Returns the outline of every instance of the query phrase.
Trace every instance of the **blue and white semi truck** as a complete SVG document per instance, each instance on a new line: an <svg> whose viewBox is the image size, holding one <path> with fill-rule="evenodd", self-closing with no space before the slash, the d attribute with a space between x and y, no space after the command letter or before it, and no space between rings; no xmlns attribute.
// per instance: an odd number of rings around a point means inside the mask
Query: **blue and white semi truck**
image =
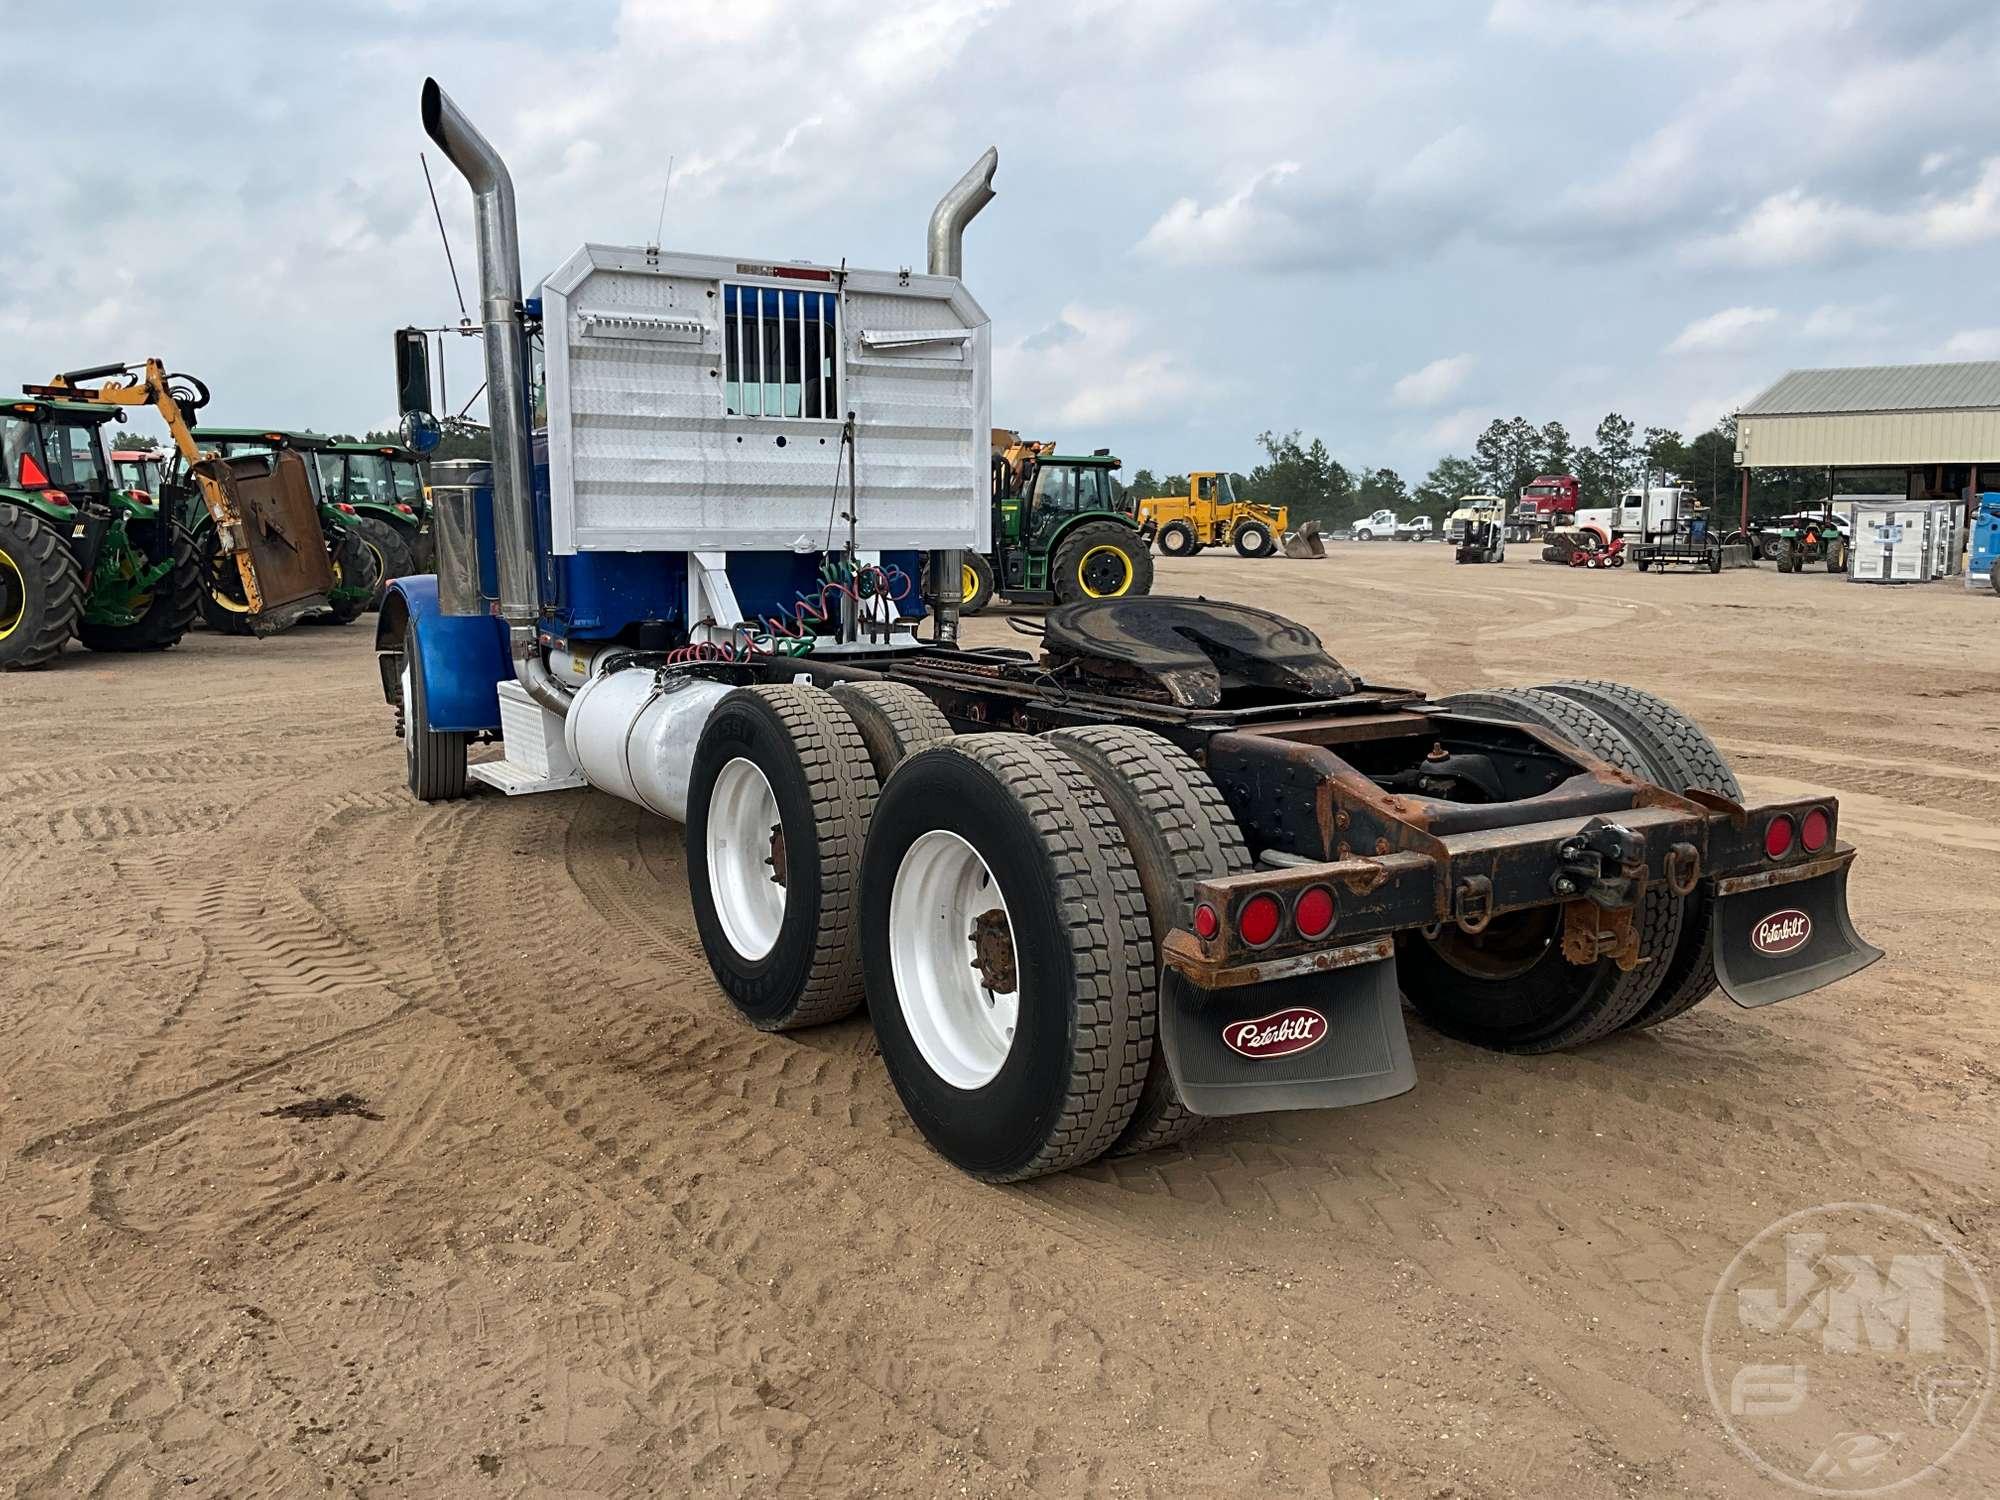
<svg viewBox="0 0 2000 1500"><path fill-rule="evenodd" d="M474 191L493 458L438 475L436 575L397 580L382 610L376 644L414 795L425 800L591 786L682 823L695 924L720 987L751 1025L777 1030L835 1021L866 1006L890 1079L928 1142L966 1172L1004 1182L1183 1141L1208 1115L1367 1104L1415 1084L1402 1001L1438 1030L1498 1050L1542 1053L1669 1021L1718 990L1758 1006L1831 984L1881 956L1853 931L1836 801L1819 796L1751 806L1703 732L1660 699L1613 683L1571 682L1443 697L1364 682L1300 625L1250 606L1160 597L1079 602L1052 610L1034 650L961 647L955 625L960 552L989 545L990 325L960 278L964 228L992 197L993 151L943 197L931 219L926 273L587 244L524 299L511 177L492 147L433 81L422 91L423 126ZM414 433L431 423L421 338L403 343L399 383Z"/></svg>

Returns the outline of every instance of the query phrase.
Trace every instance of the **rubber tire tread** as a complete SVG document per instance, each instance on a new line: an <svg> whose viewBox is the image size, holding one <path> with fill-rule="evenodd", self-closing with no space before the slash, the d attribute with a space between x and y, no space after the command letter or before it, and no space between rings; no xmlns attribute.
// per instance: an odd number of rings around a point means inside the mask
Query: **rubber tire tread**
<svg viewBox="0 0 2000 1500"><path fill-rule="evenodd" d="M834 1022L852 1015L865 1001L860 943L857 939L860 866L868 828L880 791L860 730L846 710L825 690L805 684L786 683L737 689L718 703L709 724L731 710L756 712L787 741L803 775L812 810L820 876L819 909L805 981L787 1007L773 1016L744 1015L760 1031L787 1031ZM697 902L698 927L715 976L726 992L738 999L729 974L715 962L713 943L728 943L713 918L705 916ZM687 827L686 860L692 878L699 860L705 888L705 848L696 846L692 819Z"/></svg>
<svg viewBox="0 0 2000 1500"><path fill-rule="evenodd" d="M402 705L405 742L406 781L413 796L424 803L463 799L468 789L467 763L468 735L461 731L435 731L427 728L427 692L423 675L423 660L416 643L415 625L404 636L405 663L409 671L409 701Z"/></svg>
<svg viewBox="0 0 2000 1500"><path fill-rule="evenodd" d="M209 580L215 568L222 565L218 560L219 534L212 522L203 522L196 534L197 564L201 586L200 614L208 629L219 634L246 636L254 634L247 614L225 608L217 602L209 586ZM238 566L232 554L226 566L234 570Z"/></svg>
<svg viewBox="0 0 2000 1500"><path fill-rule="evenodd" d="M1177 520L1162 526L1155 539L1155 545L1160 553L1167 556L1191 556L1201 548L1191 523ZM1169 546L1166 541L1170 534L1179 540L1180 546Z"/></svg>
<svg viewBox="0 0 2000 1500"><path fill-rule="evenodd" d="M163 651L178 644L200 615L203 596L202 577L193 538L180 523L168 522L173 566L162 587L156 587L152 605L141 619L127 626L94 625L84 620L77 624L78 639L93 651L124 652Z"/></svg>
<svg viewBox="0 0 2000 1500"><path fill-rule="evenodd" d="M1578 1047L1613 1034L1641 1012L1663 983L1657 955L1675 953L1684 922L1684 901L1662 884L1647 890L1636 917L1642 963L1618 978L1595 1009L1576 1017L1558 1031L1501 1050L1526 1053L1542 1053ZM1438 700L1441 706L1488 710L1509 719L1547 729L1624 773L1645 779L1649 775L1639 751L1611 723L1582 704L1545 690L1508 689L1470 692Z"/></svg>
<svg viewBox="0 0 2000 1500"><path fill-rule="evenodd" d="M1234 546L1239 555L1247 559L1261 558L1268 555L1276 549L1270 529L1260 522L1247 522L1238 527L1232 540ZM1245 544L1254 536L1262 539L1255 547Z"/></svg>
<svg viewBox="0 0 2000 1500"><path fill-rule="evenodd" d="M344 528L338 540L333 543L332 557L341 574L340 586L346 587L346 580L360 573L364 576L374 568L374 558L351 525ZM367 596L345 602L330 601L330 612L325 615L314 615L313 619L343 626L352 623L373 608L378 589L372 586Z"/></svg>
<svg viewBox="0 0 2000 1500"><path fill-rule="evenodd" d="M1547 690L1583 703L1621 729L1648 761L1650 777L1674 793L1696 787L1741 802L1742 788L1718 746L1691 719L1657 696L1624 684L1595 680L1566 680L1548 685ZM1645 1029L1687 1012L1713 992L1717 984L1709 938L1714 903L1710 887L1704 881L1689 898L1680 942L1659 993L1628 1024L1628 1029Z"/></svg>
<svg viewBox="0 0 2000 1500"><path fill-rule="evenodd" d="M830 689L831 696L841 704L857 727L879 783L885 784L894 768L911 754L954 735L950 721L932 701L911 684L887 681L839 682Z"/></svg>
<svg viewBox="0 0 2000 1500"><path fill-rule="evenodd" d="M906 761L891 781L906 794L926 776L923 767L935 757L958 756L975 762L1024 813L1048 859L1047 874L1059 919L1069 934L1078 1011L1063 1107L1030 1158L1004 1170L971 1172L989 1183L1021 1181L1085 1165L1119 1141L1140 1103L1151 1061L1153 1033L1143 1022L1154 985L1149 926L1139 876L1115 816L1082 766L1067 753L1033 737L1005 732L957 736ZM900 1011L891 968L885 962L874 975L870 1012ZM893 871L884 871L878 891L871 887L871 926L886 919Z"/></svg>
<svg viewBox="0 0 2000 1500"><path fill-rule="evenodd" d="M0 502L0 544L21 571L24 589L38 589L41 595L39 619L33 622L27 641L0 664L0 670L34 670L55 660L74 631L85 603L81 569L65 540L48 521L21 507ZM16 630L31 626L25 611L33 606L24 598L24 616Z"/></svg>
<svg viewBox="0 0 2000 1500"><path fill-rule="evenodd" d="M993 602L995 595L995 575L991 562L984 554L969 550L964 554L967 563L973 570L980 581L979 591L973 599L961 601L960 612L961 617L974 616L984 612Z"/></svg>
<svg viewBox="0 0 2000 1500"><path fill-rule="evenodd" d="M390 582L397 577L410 576L419 572L414 535L377 516L364 515L348 518L346 527L366 545L371 545L381 560L380 570L367 610L378 610Z"/></svg>
<svg viewBox="0 0 2000 1500"><path fill-rule="evenodd" d="M1135 529L1111 522L1085 523L1065 538L1051 562L1050 582L1058 603L1070 603L1088 600L1075 578L1082 556L1093 547L1102 544L1117 544L1127 558L1133 573L1129 585L1123 594L1109 597L1129 598L1150 594L1154 576L1153 553Z"/></svg>
<svg viewBox="0 0 2000 1500"><path fill-rule="evenodd" d="M1134 1117L1110 1149L1112 1155L1136 1154L1180 1143L1200 1131L1206 1119L1185 1109L1163 1051L1158 1045L1158 1008L1168 980L1158 949L1172 929L1191 925L1195 882L1249 870L1252 861L1236 819L1206 770L1189 754L1154 732L1110 725L1052 731L1043 738L1062 746L1085 769L1119 822L1139 876L1152 935L1157 989L1145 1026L1154 1041L1154 1051Z"/></svg>

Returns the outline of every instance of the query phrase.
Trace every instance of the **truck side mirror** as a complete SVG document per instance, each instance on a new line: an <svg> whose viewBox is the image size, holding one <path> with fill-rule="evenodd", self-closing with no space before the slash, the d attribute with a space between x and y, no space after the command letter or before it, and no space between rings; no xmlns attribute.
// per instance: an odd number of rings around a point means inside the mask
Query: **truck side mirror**
<svg viewBox="0 0 2000 1500"><path fill-rule="evenodd" d="M420 329L404 328L396 331L395 338L396 375L399 413L406 414L416 412L429 414L433 412L428 339Z"/></svg>

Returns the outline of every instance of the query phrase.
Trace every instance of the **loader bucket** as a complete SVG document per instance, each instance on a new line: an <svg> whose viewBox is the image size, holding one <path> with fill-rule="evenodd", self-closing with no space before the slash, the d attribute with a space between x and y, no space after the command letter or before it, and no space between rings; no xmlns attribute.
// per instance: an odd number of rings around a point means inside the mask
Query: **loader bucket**
<svg viewBox="0 0 2000 1500"><path fill-rule="evenodd" d="M1324 558L1326 553L1318 522L1314 520L1307 520L1298 529L1285 533L1282 544L1285 557L1307 559Z"/></svg>

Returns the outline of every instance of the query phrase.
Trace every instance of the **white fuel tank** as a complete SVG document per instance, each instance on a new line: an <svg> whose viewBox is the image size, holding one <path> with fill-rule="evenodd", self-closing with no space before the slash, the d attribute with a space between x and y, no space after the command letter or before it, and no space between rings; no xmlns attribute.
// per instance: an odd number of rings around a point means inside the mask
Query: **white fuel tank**
<svg viewBox="0 0 2000 1500"><path fill-rule="evenodd" d="M726 684L689 676L661 676L653 671L633 666L590 678L574 695L565 724L565 739L572 758L590 785L678 822L685 822L693 756L706 719L731 688Z"/></svg>

